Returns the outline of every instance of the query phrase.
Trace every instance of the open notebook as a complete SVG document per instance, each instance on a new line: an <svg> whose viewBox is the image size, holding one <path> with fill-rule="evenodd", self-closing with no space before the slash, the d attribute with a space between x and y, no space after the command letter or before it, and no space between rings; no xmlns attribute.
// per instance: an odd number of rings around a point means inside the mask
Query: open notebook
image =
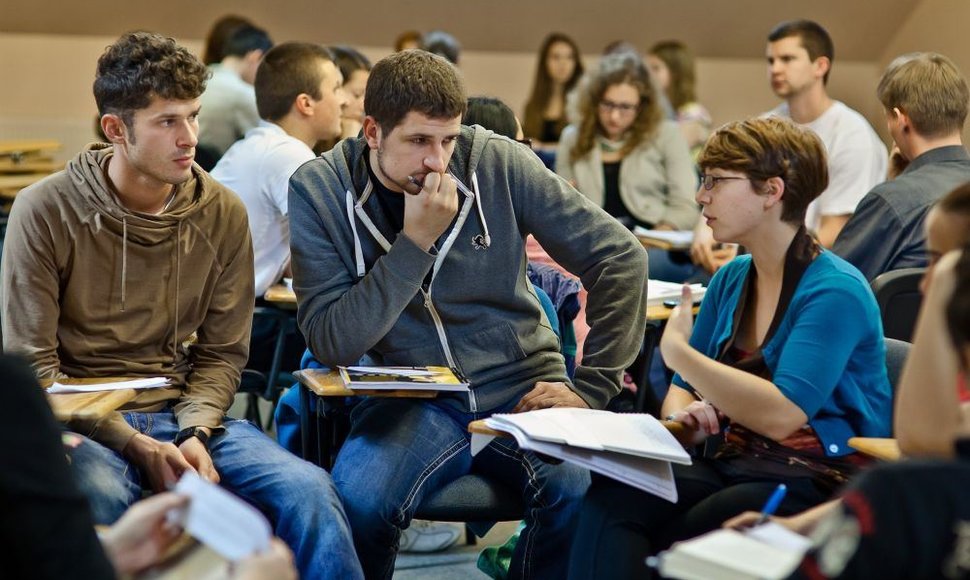
<svg viewBox="0 0 970 580"><path fill-rule="evenodd" d="M690 457L679 443L662 424L653 417L645 414L621 414L598 410L569 408L552 408L522 413L494 415L484 421L488 427L511 434L521 447L582 466L673 502L678 499L670 462L691 464ZM480 450L490 439L479 439L473 436L472 452Z"/></svg>
<svg viewBox="0 0 970 580"><path fill-rule="evenodd" d="M715 578L722 580L770 580L786 578L795 570L811 545L810 540L774 523L769 523L744 531L729 529L719 529L686 541L679 542L656 558L651 558L647 561L656 567L663 577L681 580L707 580Z"/></svg>

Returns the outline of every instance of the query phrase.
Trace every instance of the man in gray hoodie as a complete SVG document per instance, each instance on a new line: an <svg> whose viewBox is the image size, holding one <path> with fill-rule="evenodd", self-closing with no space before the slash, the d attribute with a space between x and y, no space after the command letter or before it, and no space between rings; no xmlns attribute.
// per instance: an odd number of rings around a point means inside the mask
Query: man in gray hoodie
<svg viewBox="0 0 970 580"><path fill-rule="evenodd" d="M338 455L333 475L351 523L355 544L367 578L390 578L399 536L426 495L468 472L484 473L521 491L527 508L527 525L517 545L510 571L511 578L564 577L575 514L589 482L588 472L568 464L548 465L510 440L495 440L473 459L469 447L468 422L498 412L517 412L557 406L602 408L619 390L622 370L632 362L641 343L645 319L646 254L629 231L544 167L528 148L484 129L460 126L467 98L456 69L442 58L420 51L405 51L380 60L371 73L365 95L366 116L361 137L343 141L333 150L299 168L290 182L291 249L300 325L314 355L326 365L350 365L367 355L382 365L448 365L461 371L471 384L470 394L440 395L436 400L369 399L354 408L349 437ZM580 276L589 293L587 317L591 325L583 360L572 381L568 378L559 344L526 277L526 235L533 234L555 260Z"/></svg>

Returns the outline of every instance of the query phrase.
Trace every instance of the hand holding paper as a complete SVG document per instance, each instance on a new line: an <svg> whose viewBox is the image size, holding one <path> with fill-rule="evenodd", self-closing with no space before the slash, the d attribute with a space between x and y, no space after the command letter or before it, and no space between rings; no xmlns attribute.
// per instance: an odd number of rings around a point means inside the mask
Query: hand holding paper
<svg viewBox="0 0 970 580"><path fill-rule="evenodd" d="M190 498L188 509L176 516L189 534L227 559L236 561L254 554L265 552L269 549L272 535L270 524L258 510L218 486L204 481L194 473L187 471L177 485L175 491Z"/></svg>

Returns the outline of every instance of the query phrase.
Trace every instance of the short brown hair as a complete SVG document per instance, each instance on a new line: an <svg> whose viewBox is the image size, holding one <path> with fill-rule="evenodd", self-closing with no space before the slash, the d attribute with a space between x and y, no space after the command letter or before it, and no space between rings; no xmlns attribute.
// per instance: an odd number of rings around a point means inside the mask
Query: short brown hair
<svg viewBox="0 0 970 580"><path fill-rule="evenodd" d="M210 73L198 58L176 43L174 39L147 32L130 32L121 36L118 41L108 47L98 60L93 90L100 115L111 114L119 115L130 130L134 112L149 106L154 95L163 99L186 100L198 98L204 91Z"/></svg>
<svg viewBox="0 0 970 580"><path fill-rule="evenodd" d="M374 118L384 132L389 134L413 110L434 119L450 119L463 116L467 105L464 85L455 66L442 57L420 50L405 50L386 57L376 63L369 76L365 91L365 114Z"/></svg>
<svg viewBox="0 0 970 580"><path fill-rule="evenodd" d="M781 221L796 224L803 224L808 205L824 191L828 184L828 170L824 145L813 131L799 126L787 119L772 116L764 118L756 118L730 123L716 130L708 140L698 160L698 165L704 170L715 168L740 172L749 177L756 188L761 188L766 180L773 177L780 177L785 183Z"/></svg>
<svg viewBox="0 0 970 580"><path fill-rule="evenodd" d="M629 135L619 152L625 156L645 141L653 136L663 117L659 104L656 90L648 72L639 55L626 52L621 52L602 57L597 70L585 77L577 90L578 97L577 108L578 117L577 126L578 131L577 140L570 152L570 162L575 162L589 153L596 144L596 138L601 129L598 110L606 91L614 85L629 84L637 90L639 98L639 108L629 130Z"/></svg>
<svg viewBox="0 0 970 580"><path fill-rule="evenodd" d="M268 51L259 65L256 74L254 84L257 107L260 117L269 121L277 121L285 117L290 111L297 96L304 93L316 100L321 99L320 86L323 79L320 63L334 61L330 50L317 44L300 42L288 42L276 46Z"/></svg>
<svg viewBox="0 0 970 580"><path fill-rule="evenodd" d="M776 26L768 35L768 42L774 42L791 37L797 37L812 62L823 56L827 58L831 64L834 60L834 44L826 29L814 21L801 19L783 22ZM823 77L823 84L827 84L831 67Z"/></svg>
<svg viewBox="0 0 970 580"><path fill-rule="evenodd" d="M938 137L961 131L967 116L970 93L966 80L960 71L950 59L940 54L929 52L908 53L897 58L887 67L877 87L877 96L887 111L897 108L906 113L919 133L928 137Z"/></svg>

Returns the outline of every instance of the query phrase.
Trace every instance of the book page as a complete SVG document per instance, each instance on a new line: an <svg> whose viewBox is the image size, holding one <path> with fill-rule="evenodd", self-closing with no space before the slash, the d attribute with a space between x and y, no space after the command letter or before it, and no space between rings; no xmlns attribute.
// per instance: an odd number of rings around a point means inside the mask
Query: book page
<svg viewBox="0 0 970 580"><path fill-rule="evenodd" d="M186 472L176 485L174 492L190 497L190 501L181 523L186 532L227 559L235 561L269 549L272 531L268 520L256 509L217 485L207 482L192 472Z"/></svg>
<svg viewBox="0 0 970 580"><path fill-rule="evenodd" d="M594 451L550 443L531 441L528 446L534 451L576 464L676 504L678 496L672 468L668 461L633 456L619 453Z"/></svg>
<svg viewBox="0 0 970 580"><path fill-rule="evenodd" d="M714 577L723 578L779 579L789 577L801 561L804 552L781 549L762 542L732 529L719 529L690 540L679 542L661 556L659 571L666 577L688 580L703 580Z"/></svg>
<svg viewBox="0 0 970 580"><path fill-rule="evenodd" d="M162 377L150 377L150 378L122 381L99 383L75 384L64 384L56 382L45 391L50 394L69 393L79 393L100 392L127 389L142 389L166 387L169 386L169 379Z"/></svg>
<svg viewBox="0 0 970 580"><path fill-rule="evenodd" d="M554 408L515 414L499 414L485 420L490 428L511 432L518 430L531 439L542 441L567 444L587 449L619 452L687 464L691 462L690 457L680 444L659 421L647 414L620 414L607 411L569 408Z"/></svg>

